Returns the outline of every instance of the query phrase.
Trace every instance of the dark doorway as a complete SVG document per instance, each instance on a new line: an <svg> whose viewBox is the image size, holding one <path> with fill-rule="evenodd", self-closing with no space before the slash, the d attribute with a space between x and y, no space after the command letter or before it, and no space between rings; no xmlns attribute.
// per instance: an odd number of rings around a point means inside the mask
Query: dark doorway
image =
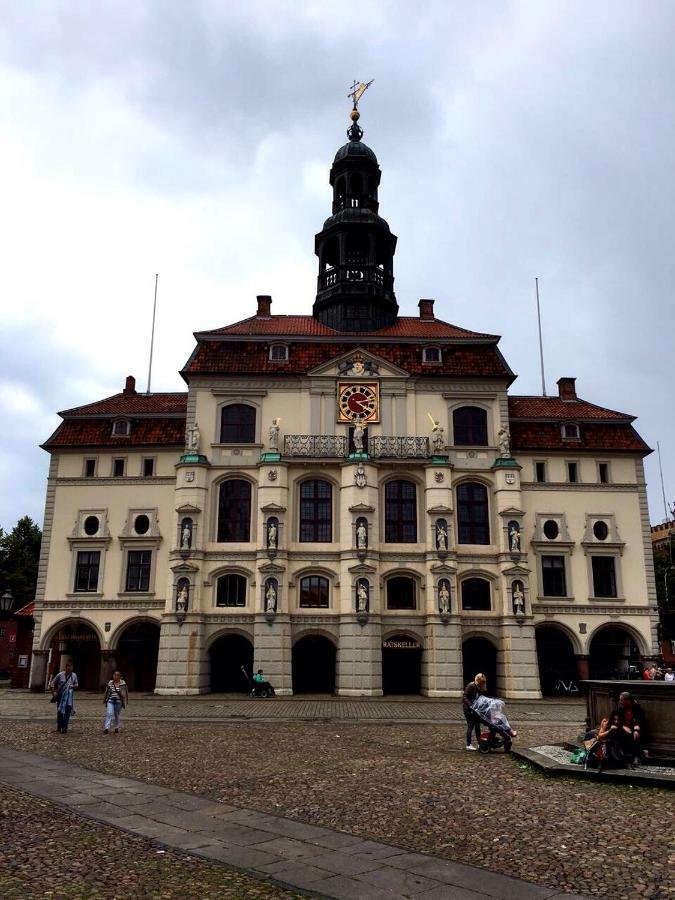
<svg viewBox="0 0 675 900"><path fill-rule="evenodd" d="M411 695L420 693L421 679L422 646L420 641L405 634L398 634L390 637L383 641L382 654L382 677L383 693L389 695Z"/></svg>
<svg viewBox="0 0 675 900"><path fill-rule="evenodd" d="M640 655L638 647L628 631L618 626L609 626L600 629L591 640L589 651L589 665L590 677L602 679L615 678L628 678L630 665L640 665Z"/></svg>
<svg viewBox="0 0 675 900"><path fill-rule="evenodd" d="M476 674L483 673L487 680L487 694L494 697L497 693L497 649L489 640L479 637L473 637L464 641L462 645L463 675L464 685L474 679Z"/></svg>
<svg viewBox="0 0 675 900"><path fill-rule="evenodd" d="M249 685L241 670L242 665L251 679L253 671L253 645L248 639L240 635L230 634L222 637L215 641L209 650L210 660L210 678L211 692L226 693L248 693Z"/></svg>
<svg viewBox="0 0 675 900"><path fill-rule="evenodd" d="M332 642L323 636L315 635L310 635L300 639L294 644L292 652L292 682L294 694L309 693L335 693L336 649Z"/></svg>
<svg viewBox="0 0 675 900"><path fill-rule="evenodd" d="M77 676L80 690L98 691L100 686L100 669L101 659L99 638L92 627L83 623L76 623L62 626L52 639L50 647L51 652L49 670L50 678L62 669L68 660L73 660L73 669Z"/></svg>
<svg viewBox="0 0 675 900"><path fill-rule="evenodd" d="M555 690L555 685L561 680L568 682L577 678L576 660L572 643L570 639L561 629L550 626L541 626L536 629L536 642L538 665L541 691L543 695L552 695L560 692Z"/></svg>
<svg viewBox="0 0 675 900"><path fill-rule="evenodd" d="M155 688L160 632L159 625L151 622L138 622L130 624L124 631L117 642L117 652L115 656L115 663L131 691L142 692L152 692Z"/></svg>

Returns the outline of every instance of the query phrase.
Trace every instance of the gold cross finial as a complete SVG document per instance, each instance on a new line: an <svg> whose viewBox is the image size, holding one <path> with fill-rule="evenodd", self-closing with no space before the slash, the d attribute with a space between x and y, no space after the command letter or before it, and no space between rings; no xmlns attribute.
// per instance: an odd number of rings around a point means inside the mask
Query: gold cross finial
<svg viewBox="0 0 675 900"><path fill-rule="evenodd" d="M367 89L371 86L375 79L373 79L366 83L359 82L355 80L351 86L351 89L347 96L353 100L353 109L356 110L360 99Z"/></svg>

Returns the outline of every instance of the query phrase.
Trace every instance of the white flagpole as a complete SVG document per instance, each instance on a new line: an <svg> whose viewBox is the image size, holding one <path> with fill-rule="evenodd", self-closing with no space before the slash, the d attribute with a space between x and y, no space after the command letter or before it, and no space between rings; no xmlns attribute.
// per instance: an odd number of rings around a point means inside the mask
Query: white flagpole
<svg viewBox="0 0 675 900"><path fill-rule="evenodd" d="M156 272L155 280L154 297L150 346L149 363L147 387L146 393L150 395L151 387L151 380L153 356L155 327L156 311L157 297L158 279L158 275Z"/></svg>

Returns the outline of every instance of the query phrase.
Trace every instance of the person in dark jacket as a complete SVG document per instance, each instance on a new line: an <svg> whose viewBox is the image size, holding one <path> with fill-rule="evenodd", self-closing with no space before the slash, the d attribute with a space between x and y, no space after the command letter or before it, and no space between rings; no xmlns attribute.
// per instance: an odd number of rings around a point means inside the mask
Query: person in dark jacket
<svg viewBox="0 0 675 900"><path fill-rule="evenodd" d="M477 741L480 742L480 721L472 711L471 707L476 698L486 692L487 686L485 674L478 673L473 680L466 685L463 696L462 705L464 715L467 723L466 742L466 751L476 750L477 748L472 745L472 732L475 730Z"/></svg>
<svg viewBox="0 0 675 900"><path fill-rule="evenodd" d="M638 702L634 700L629 692L622 692L619 696L618 704L612 715L617 715L620 728L618 737L622 752L632 761L633 766L639 765L640 761L647 753L645 748L647 727L644 711Z"/></svg>

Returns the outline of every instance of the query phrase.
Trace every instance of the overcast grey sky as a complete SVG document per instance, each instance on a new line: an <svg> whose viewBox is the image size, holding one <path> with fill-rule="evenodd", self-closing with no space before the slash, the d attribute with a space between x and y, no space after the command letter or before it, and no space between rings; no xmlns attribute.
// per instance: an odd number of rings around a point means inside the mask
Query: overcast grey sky
<svg viewBox="0 0 675 900"><path fill-rule="evenodd" d="M377 80L362 104L362 125L383 169L380 210L399 238L395 267L397 298L404 314L416 314L419 297L435 297L437 314L460 326L503 334L501 348L518 376L515 393L540 392L533 277L540 276L549 391L561 375L576 376L580 396L639 416L637 427L651 446L661 441L668 498L675 496L675 418L672 399L675 196L673 161L675 154L675 4L671 2L451 2L164 0L99 0L53 3L0 0L0 324L2 339L0 410L6 426L0 448L0 524L9 528L24 512L42 521L47 455L37 447L59 422L54 412L117 392L130 373L145 387L154 272L161 273L153 389L183 389L177 373L192 349L192 331L223 325L253 313L256 293L272 293L274 312L310 312L315 292L313 237L331 208L328 169L348 125L347 87L353 78ZM655 453L647 461L652 521L664 518Z"/></svg>

